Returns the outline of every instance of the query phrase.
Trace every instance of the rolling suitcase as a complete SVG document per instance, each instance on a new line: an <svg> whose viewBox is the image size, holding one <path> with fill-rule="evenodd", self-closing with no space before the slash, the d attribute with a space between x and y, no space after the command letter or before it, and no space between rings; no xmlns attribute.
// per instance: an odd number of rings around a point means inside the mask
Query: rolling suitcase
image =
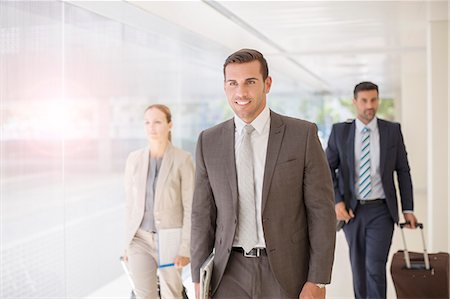
<svg viewBox="0 0 450 299"><path fill-rule="evenodd" d="M406 224L401 222L400 227L405 250L400 250L394 254L391 265L391 273L396 292L398 298L449 298L449 254L441 252L434 254L428 254L426 248L425 240L423 232L423 224L419 223L417 225L421 231L424 253L408 252L405 238L403 228Z"/></svg>

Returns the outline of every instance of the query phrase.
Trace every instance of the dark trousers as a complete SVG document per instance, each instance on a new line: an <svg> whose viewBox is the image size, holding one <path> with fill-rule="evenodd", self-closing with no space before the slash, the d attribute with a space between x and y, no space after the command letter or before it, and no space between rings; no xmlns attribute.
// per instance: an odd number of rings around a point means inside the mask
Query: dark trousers
<svg viewBox="0 0 450 299"><path fill-rule="evenodd" d="M268 257L265 255L255 258L244 257L242 253L232 251L225 271L222 279L216 291L211 298L231 298L235 299L248 298L281 298L290 298L281 287L274 276L270 267Z"/></svg>
<svg viewBox="0 0 450 299"><path fill-rule="evenodd" d="M355 298L359 299L372 298L386 298L386 265L392 239L394 227L394 223L384 202L370 204L360 205L359 204L355 212L355 218L349 221L344 227L344 231L349 246L349 250L353 279L353 283Z"/></svg>

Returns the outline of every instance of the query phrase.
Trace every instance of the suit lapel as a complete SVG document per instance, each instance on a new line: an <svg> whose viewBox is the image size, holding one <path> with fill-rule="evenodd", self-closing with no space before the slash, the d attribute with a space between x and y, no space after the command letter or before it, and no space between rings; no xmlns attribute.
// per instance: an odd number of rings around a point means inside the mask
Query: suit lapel
<svg viewBox="0 0 450 299"><path fill-rule="evenodd" d="M262 192L262 211L264 211L265 205L267 201L270 186L277 161L281 146L285 130L285 125L282 120L280 115L270 111L270 128L267 149Z"/></svg>
<svg viewBox="0 0 450 299"><path fill-rule="evenodd" d="M379 133L380 151L380 175L382 176L383 174L385 162L386 160L388 144L387 145L389 134L388 129L386 125L382 120L378 119L377 121Z"/></svg>
<svg viewBox="0 0 450 299"><path fill-rule="evenodd" d="M355 145L355 135L356 125L355 120L353 120L347 137L346 144L346 150L345 152L348 156L346 160L348 161L349 175L350 189L352 190L354 189L355 179L355 149L354 151Z"/></svg>
<svg viewBox="0 0 450 299"><path fill-rule="evenodd" d="M140 164L138 168L138 171L136 179L138 180L137 185L139 186L138 189L138 198L137 196L138 201L137 205L142 208L143 211L145 207L146 188L149 164L149 156L150 152L148 147L142 151L142 155L140 159Z"/></svg>
<svg viewBox="0 0 450 299"><path fill-rule="evenodd" d="M235 126L234 121L235 120L231 119L225 123L222 132L222 142L221 147L224 151L224 162L227 175L232 197L232 201L235 212L237 213L238 209L238 196L237 175L235 159Z"/></svg>
<svg viewBox="0 0 450 299"><path fill-rule="evenodd" d="M157 207L160 200L159 195L160 194L159 190L163 190L165 183L169 176L169 172L170 172L173 164L174 158L174 150L172 144L169 143L167 148L164 154L158 175L155 191L154 197L155 199L155 207Z"/></svg>

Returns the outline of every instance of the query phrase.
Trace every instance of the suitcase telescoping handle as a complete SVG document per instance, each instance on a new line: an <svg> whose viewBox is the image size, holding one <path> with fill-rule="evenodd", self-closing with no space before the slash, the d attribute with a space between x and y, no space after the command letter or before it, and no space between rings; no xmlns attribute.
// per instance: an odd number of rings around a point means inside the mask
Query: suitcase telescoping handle
<svg viewBox="0 0 450 299"><path fill-rule="evenodd" d="M132 288L132 294L136 294L135 290L136 290L134 282L131 277L129 272L128 267L125 260L123 256L120 256L119 261L120 259L121 264L126 275L129 281ZM132 297L133 299L133 296Z"/></svg>
<svg viewBox="0 0 450 299"><path fill-rule="evenodd" d="M407 248L406 241L403 229L405 226L409 224L409 222L404 222L406 223L400 223L399 225L401 229L402 238L404 246L404 255L407 269L411 269L411 263L409 255ZM430 264L425 241L423 230L423 225L422 223L418 223L417 222L416 227L420 228L422 238L424 255L425 269L428 270L430 269Z"/></svg>

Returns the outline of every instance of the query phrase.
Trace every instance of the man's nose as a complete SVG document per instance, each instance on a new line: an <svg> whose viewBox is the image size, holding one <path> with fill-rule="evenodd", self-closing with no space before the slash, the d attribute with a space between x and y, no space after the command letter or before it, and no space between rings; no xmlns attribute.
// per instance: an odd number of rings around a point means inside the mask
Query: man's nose
<svg viewBox="0 0 450 299"><path fill-rule="evenodd" d="M244 85L239 85L236 91L237 96L243 97L247 95L248 91L248 88Z"/></svg>

